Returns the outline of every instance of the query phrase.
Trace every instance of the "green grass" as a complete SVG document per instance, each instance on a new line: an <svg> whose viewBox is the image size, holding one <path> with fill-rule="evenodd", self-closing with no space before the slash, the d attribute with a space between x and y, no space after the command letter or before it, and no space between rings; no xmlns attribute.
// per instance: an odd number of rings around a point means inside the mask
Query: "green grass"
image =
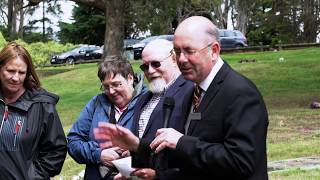
<svg viewBox="0 0 320 180"><path fill-rule="evenodd" d="M309 49L292 50L272 52L239 53L237 54L223 54L222 56L232 67L252 80L260 90L267 104L269 115L269 124L267 145L268 151L268 161L278 160L306 156L315 156L320 154L320 110L313 110L309 108L311 102L315 100L320 101L320 48L307 48ZM44 68L37 71L41 74L42 84L46 89L59 95L60 99L57 108L66 133L68 132L71 126L75 121L84 106L93 96L99 92L100 84L97 75L97 64L83 64L81 65ZM313 170L307 171L298 169L289 171L275 172L270 174L270 179L318 179L320 175L320 170ZM71 179L72 176L79 173L84 167L83 165L78 165L68 156L65 162L61 176L65 179ZM242 59L256 59L257 62L245 63L237 63ZM139 61L133 61L133 66L135 71L139 71ZM284 62L279 62L280 57L284 58Z"/></svg>
<svg viewBox="0 0 320 180"><path fill-rule="evenodd" d="M269 179L276 180L319 180L320 178L320 167L319 169L305 170L297 168L298 169L291 169L278 172L270 173L269 175Z"/></svg>

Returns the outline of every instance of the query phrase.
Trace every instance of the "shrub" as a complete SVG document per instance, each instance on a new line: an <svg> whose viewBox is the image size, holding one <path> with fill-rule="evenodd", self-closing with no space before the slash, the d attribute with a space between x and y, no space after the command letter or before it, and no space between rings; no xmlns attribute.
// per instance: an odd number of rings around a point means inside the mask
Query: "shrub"
<svg viewBox="0 0 320 180"><path fill-rule="evenodd" d="M41 67L46 65L49 64L49 61L52 56L52 55L66 51L67 51L75 47L75 45L69 43L65 45L63 45L53 41L45 42L47 43L40 42L32 43L28 44L20 39L16 41L16 42L25 47L29 52L33 60L34 65L37 67Z"/></svg>
<svg viewBox="0 0 320 180"><path fill-rule="evenodd" d="M43 66L50 63L49 62L49 61L52 56L52 55L69 50L75 47L74 45L70 44L63 45L53 41L50 41L46 43L40 42L32 43L26 46L26 47L30 53L36 66Z"/></svg>
<svg viewBox="0 0 320 180"><path fill-rule="evenodd" d="M0 50L5 46L7 42L6 41L2 34L1 30L0 33Z"/></svg>
<svg viewBox="0 0 320 180"><path fill-rule="evenodd" d="M45 43L41 42L31 43L29 44L24 41L20 39L16 40L15 41L15 42L26 48L30 54L33 60L34 65L37 67L41 67L46 65L49 64L49 61L52 56L52 55L67 51L76 47L77 46L69 43L68 43L64 45L53 41L50 41ZM1 32L0 33L0 51L7 43Z"/></svg>

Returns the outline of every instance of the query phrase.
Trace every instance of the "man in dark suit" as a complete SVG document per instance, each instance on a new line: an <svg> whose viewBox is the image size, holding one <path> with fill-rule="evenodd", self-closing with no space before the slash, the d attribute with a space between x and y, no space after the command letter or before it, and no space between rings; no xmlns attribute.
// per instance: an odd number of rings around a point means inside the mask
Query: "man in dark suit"
<svg viewBox="0 0 320 180"><path fill-rule="evenodd" d="M186 114L189 114L185 127L185 134L181 133L171 128L163 128L158 130L154 139L150 146L157 153L166 148L173 149L180 161L180 175L175 178L180 179L232 179L263 180L268 179L267 170L266 145L266 141L268 121L268 114L262 97L253 83L249 80L235 71L225 62L220 57L219 33L215 25L209 20L200 16L193 16L182 21L176 29L174 37L174 48L177 58L179 68L185 78L192 81L197 84L194 98L190 97L189 102L190 107ZM136 141L123 129L108 125L103 127L97 134L97 137L103 137L106 139L110 139L112 143L125 147L137 152L142 151L147 148L142 142Z"/></svg>
<svg viewBox="0 0 320 180"><path fill-rule="evenodd" d="M186 110L183 104L184 99L185 96L189 96L193 93L194 85L192 82L184 79L179 70L173 50L173 43L163 39L158 39L147 44L142 53L142 61L143 63L140 67L149 82L149 91L140 98L135 106L134 112L133 129L133 134L150 144L154 138L157 130L163 127L163 102L166 97L174 98L175 104L168 126L175 129L180 132L184 131L185 118L183 116ZM132 174L141 178L156 179L167 179L174 174L175 174L177 169L173 169L165 170L155 169L154 165L156 156L149 156L141 155L132 153L133 160L139 162L144 161L148 163L141 165L140 163L140 167L153 167L151 168L143 168L136 171Z"/></svg>

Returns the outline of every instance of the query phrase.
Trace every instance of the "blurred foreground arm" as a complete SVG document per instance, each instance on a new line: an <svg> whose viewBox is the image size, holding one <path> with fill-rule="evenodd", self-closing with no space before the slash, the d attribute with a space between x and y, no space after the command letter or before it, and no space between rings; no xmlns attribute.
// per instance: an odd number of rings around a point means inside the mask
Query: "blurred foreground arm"
<svg viewBox="0 0 320 180"><path fill-rule="evenodd" d="M94 134L96 139L100 141L101 141L100 146L103 149L108 148L113 146L117 146L123 149L127 149L134 152L137 151L140 142L138 137L137 137L129 130L123 127L114 124L103 122L99 122L98 126L99 127L94 129Z"/></svg>
<svg viewBox="0 0 320 180"><path fill-rule="evenodd" d="M171 149L176 149L177 144L179 140L179 139L184 135L172 128L163 128L157 130L156 137L152 142L150 145L151 149L152 149L157 153L167 147Z"/></svg>

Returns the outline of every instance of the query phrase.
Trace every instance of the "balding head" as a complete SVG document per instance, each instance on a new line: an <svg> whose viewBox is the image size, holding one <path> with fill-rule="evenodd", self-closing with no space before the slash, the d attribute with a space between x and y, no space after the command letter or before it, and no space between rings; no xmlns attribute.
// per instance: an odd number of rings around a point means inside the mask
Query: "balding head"
<svg viewBox="0 0 320 180"><path fill-rule="evenodd" d="M142 53L142 58L143 64L142 66L146 67L144 73L150 83L150 90L154 92L159 92L163 90L164 86L169 83L177 77L180 73L176 62L174 53L172 52L173 48L173 43L167 40L162 39L154 40L147 44ZM155 64L159 64L159 67L153 65ZM160 81L164 81L163 83Z"/></svg>
<svg viewBox="0 0 320 180"><path fill-rule="evenodd" d="M208 41L212 42L213 41L218 41L219 43L219 32L217 27L208 19L204 17L200 16L193 16L186 19L179 24L175 32L175 37L181 35L188 34L188 35L196 37L199 41Z"/></svg>
<svg viewBox="0 0 320 180"><path fill-rule="evenodd" d="M219 58L220 53L219 36L219 32L217 27L208 19L204 17L200 16L193 16L186 19L179 24L175 32L174 37L174 47L176 54L177 58L177 62L179 66L180 70L185 78L194 82L198 84L202 82L208 75Z"/></svg>
<svg viewBox="0 0 320 180"><path fill-rule="evenodd" d="M151 53L160 53L164 55L168 55L170 54L172 49L173 49L173 43L167 40L163 39L156 39L147 44L144 49L142 53L142 60L144 55L145 56Z"/></svg>

